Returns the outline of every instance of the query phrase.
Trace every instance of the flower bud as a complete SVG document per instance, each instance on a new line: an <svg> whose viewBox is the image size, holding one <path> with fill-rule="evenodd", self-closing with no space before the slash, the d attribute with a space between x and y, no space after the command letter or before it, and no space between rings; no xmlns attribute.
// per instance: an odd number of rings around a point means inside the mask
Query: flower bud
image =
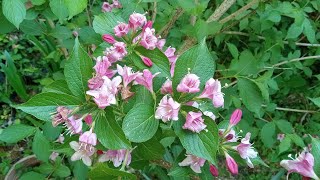
<svg viewBox="0 0 320 180"><path fill-rule="evenodd" d="M144 26L142 31L145 31L146 28L150 28L151 30L153 23L152 21L147 21L147 22Z"/></svg>
<svg viewBox="0 0 320 180"><path fill-rule="evenodd" d="M113 36L108 34L104 34L102 37L102 38L104 41L109 43L110 44L114 44L116 41Z"/></svg>
<svg viewBox="0 0 320 180"><path fill-rule="evenodd" d="M214 165L210 165L210 171L213 176L218 177L219 173L218 174L218 170Z"/></svg>
<svg viewBox="0 0 320 180"><path fill-rule="evenodd" d="M238 173L238 166L234 159L227 153L225 151L226 160L226 164L229 171L232 175L237 175Z"/></svg>
<svg viewBox="0 0 320 180"><path fill-rule="evenodd" d="M242 111L240 109L236 109L232 114L230 120L230 125L233 126L237 125L241 119L242 115Z"/></svg>
<svg viewBox="0 0 320 180"><path fill-rule="evenodd" d="M150 58L143 56L141 56L141 58L143 62L146 66L150 67L154 64L153 63Z"/></svg>

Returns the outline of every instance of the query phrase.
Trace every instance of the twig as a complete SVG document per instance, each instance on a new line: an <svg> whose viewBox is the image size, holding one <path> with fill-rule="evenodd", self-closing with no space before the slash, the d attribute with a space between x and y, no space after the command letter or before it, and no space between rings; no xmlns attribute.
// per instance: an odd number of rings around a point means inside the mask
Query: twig
<svg viewBox="0 0 320 180"><path fill-rule="evenodd" d="M225 31L220 33L224 34L237 35L238 35L250 37L250 34L242 32L234 31ZM320 47L320 44L303 43L302 43L296 42L295 45L299 46L314 47ZM258 39L265 40L266 38L262 36L256 36ZM283 41L284 44L289 44L289 42L287 41Z"/></svg>
<svg viewBox="0 0 320 180"><path fill-rule="evenodd" d="M316 59L320 58L320 55L315 55L317 56L310 56L298 58L293 59L281 62L273 65L272 67L277 67L288 63L300 61L305 60L312 59Z"/></svg>
<svg viewBox="0 0 320 180"><path fill-rule="evenodd" d="M213 21L218 21L225 12L237 1L235 0L224 0L222 3L214 12L207 20L206 22L209 23Z"/></svg>
<svg viewBox="0 0 320 180"><path fill-rule="evenodd" d="M170 30L173 26L174 24L177 20L184 12L182 8L178 8L180 9L177 9L175 13L171 19L158 33L158 35L161 35L161 37L165 38L165 36L166 38Z"/></svg>
<svg viewBox="0 0 320 180"><path fill-rule="evenodd" d="M295 109L287 108L278 107L274 108L277 110L286 111L292 112L305 113L320 113L318 111L306 110ZM268 107L265 105L260 105L263 107Z"/></svg>
<svg viewBox="0 0 320 180"><path fill-rule="evenodd" d="M152 18L152 22L155 22L156 17L157 13L157 1L154 1L153 6L153 11Z"/></svg>
<svg viewBox="0 0 320 180"><path fill-rule="evenodd" d="M258 2L261 0L252 0L252 1L238 10L225 18L219 21L219 22L223 24L229 21L239 15L243 12L247 10L257 3Z"/></svg>

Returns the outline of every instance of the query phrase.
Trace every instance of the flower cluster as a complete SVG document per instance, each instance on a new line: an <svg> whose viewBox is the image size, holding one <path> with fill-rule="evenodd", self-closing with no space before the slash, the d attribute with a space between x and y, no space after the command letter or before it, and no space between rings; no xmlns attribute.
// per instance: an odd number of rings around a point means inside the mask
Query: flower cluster
<svg viewBox="0 0 320 180"><path fill-rule="evenodd" d="M110 12L113 10L111 9L118 8L122 8L122 6L119 0L112 0L114 1L110 4L109 2L103 2L102 6L101 8L102 12Z"/></svg>

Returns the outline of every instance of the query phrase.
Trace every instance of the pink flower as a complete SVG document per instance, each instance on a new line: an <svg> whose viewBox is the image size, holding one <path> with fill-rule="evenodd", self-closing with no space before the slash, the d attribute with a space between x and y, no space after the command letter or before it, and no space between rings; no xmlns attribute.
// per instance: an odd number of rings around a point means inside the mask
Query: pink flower
<svg viewBox="0 0 320 180"><path fill-rule="evenodd" d="M174 101L172 97L168 97L168 95L165 95L161 100L157 109L155 113L155 118L158 119L162 119L163 123L164 122L170 121L170 119L176 121L178 120L178 114L180 109L180 105L179 103Z"/></svg>
<svg viewBox="0 0 320 180"><path fill-rule="evenodd" d="M122 6L120 2L118 1L120 0L113 0L113 7L116 8L122 8Z"/></svg>
<svg viewBox="0 0 320 180"><path fill-rule="evenodd" d="M224 138L226 141L227 142L237 142L238 138L238 136L237 136L235 131L232 129L226 134L225 134ZM224 134L225 130L226 129L219 129L219 135L222 136Z"/></svg>
<svg viewBox="0 0 320 180"><path fill-rule="evenodd" d="M116 41L112 35L108 34L104 34L102 37L102 39L106 42L110 44L114 44Z"/></svg>
<svg viewBox="0 0 320 180"><path fill-rule="evenodd" d="M179 92L188 93L195 93L200 91L199 86L200 86L200 82L199 78L196 74L192 74L188 73L181 81L177 87L177 91Z"/></svg>
<svg viewBox="0 0 320 180"><path fill-rule="evenodd" d="M111 12L113 7L112 5L107 2L103 2L103 4L101 8L102 8L102 12Z"/></svg>
<svg viewBox="0 0 320 180"><path fill-rule="evenodd" d="M147 20L144 14L136 13L134 11L134 13L130 15L129 20L129 27L133 29L133 30L137 30L136 29L143 26L147 21Z"/></svg>
<svg viewBox="0 0 320 180"><path fill-rule="evenodd" d="M115 97L118 91L118 87L122 81L120 76L114 77L111 81L108 77L104 76L103 79L104 79L104 83L103 84L100 88L92 90L87 91L86 94L87 94L94 97L94 100L96 104L97 104L99 108L103 109L107 106L109 106L112 104L116 104L116 99Z"/></svg>
<svg viewBox="0 0 320 180"><path fill-rule="evenodd" d="M111 63L109 62L107 57L105 56L100 56L96 58L96 65L94 67L95 70L98 75L103 76L107 74L108 70L108 69L111 65Z"/></svg>
<svg viewBox="0 0 320 180"><path fill-rule="evenodd" d="M127 52L126 48L126 44L122 42L115 42L109 49L108 47L104 53L107 57L110 62L113 63L117 61L120 61L121 60L126 56Z"/></svg>
<svg viewBox="0 0 320 180"><path fill-rule="evenodd" d="M224 105L224 101L223 94L221 91L221 85L220 81L216 80L215 80L212 78L210 78L206 83L205 87L203 91L199 97L200 98L208 98L212 100L214 105L216 108L221 107Z"/></svg>
<svg viewBox="0 0 320 180"><path fill-rule="evenodd" d="M190 101L185 104L186 105L191 106L197 108L199 108L199 103L198 103L195 101Z"/></svg>
<svg viewBox="0 0 320 180"><path fill-rule="evenodd" d="M281 134L280 132L277 136L277 140L281 141L280 142L285 138L285 134Z"/></svg>
<svg viewBox="0 0 320 180"><path fill-rule="evenodd" d="M177 59L177 56L174 54L176 50L177 49L171 47L171 46L169 47L168 47L164 53L167 57L168 58L170 63L175 63Z"/></svg>
<svg viewBox="0 0 320 180"><path fill-rule="evenodd" d="M84 120L85 121L87 125L91 125L93 121L92 118L92 116L90 114L86 116Z"/></svg>
<svg viewBox="0 0 320 180"><path fill-rule="evenodd" d="M73 115L74 116L69 117L67 121L65 123L66 128L67 126L68 132L67 134L73 135L74 134L78 134L82 132L82 124L83 126L82 118L76 119L77 118Z"/></svg>
<svg viewBox="0 0 320 180"><path fill-rule="evenodd" d="M172 78L174 75L175 63L176 62L170 64L170 72Z"/></svg>
<svg viewBox="0 0 320 180"><path fill-rule="evenodd" d="M52 119L52 123L53 127L55 127L62 123L66 122L68 118L68 116L71 112L72 111L66 108L67 107L59 106L54 114L53 113Z"/></svg>
<svg viewBox="0 0 320 180"><path fill-rule="evenodd" d="M157 42L158 40L156 36L155 35L155 29L150 29L148 26L142 33L140 44L147 49L152 50L156 48Z"/></svg>
<svg viewBox="0 0 320 180"><path fill-rule="evenodd" d="M64 143L64 139L65 139L63 134L60 134L58 138L57 138L55 142L63 144Z"/></svg>
<svg viewBox="0 0 320 180"><path fill-rule="evenodd" d="M232 114L230 118L230 119L229 123L231 127L232 127L238 124L241 119L242 115L242 113L241 109L236 109Z"/></svg>
<svg viewBox="0 0 320 180"><path fill-rule="evenodd" d="M144 56L140 56L144 64L149 67L152 67L153 63L150 58Z"/></svg>
<svg viewBox="0 0 320 180"><path fill-rule="evenodd" d="M206 160L202 158L192 155L185 155L187 156L183 161L178 164L180 166L190 166L191 169L196 173L201 173L201 169L200 168L204 165Z"/></svg>
<svg viewBox="0 0 320 180"><path fill-rule="evenodd" d="M91 131L87 131L80 136L79 139L79 143L75 141L70 142L70 147L76 151L72 156L71 159L72 161L76 161L81 159L85 165L90 166L91 166L92 162L91 158L90 158L95 152L95 146L97 142L97 138L96 134L92 132L92 129L89 130Z"/></svg>
<svg viewBox="0 0 320 180"><path fill-rule="evenodd" d="M152 94L153 92L153 78L159 74L160 74L160 72L156 73L153 76L152 74L148 69L144 69L146 70L143 70L143 74L139 74L136 78L135 80L135 84L139 84L145 86Z"/></svg>
<svg viewBox="0 0 320 180"><path fill-rule="evenodd" d="M147 21L147 22L143 27L142 31L145 31L146 28L150 28L151 30L153 23L152 21Z"/></svg>
<svg viewBox="0 0 320 180"><path fill-rule="evenodd" d="M104 81L102 77L98 75L99 76L96 76L88 80L88 86L90 90L91 88L91 90L100 88L103 84Z"/></svg>
<svg viewBox="0 0 320 180"><path fill-rule="evenodd" d="M120 23L114 27L114 32L117 37L121 37L126 35L126 33L127 35L129 31L129 27L128 24L124 23L120 22L122 23Z"/></svg>
<svg viewBox="0 0 320 180"><path fill-rule="evenodd" d="M213 113L213 112L208 111L204 111L203 113L204 115L209 117L213 120L217 119L216 118L216 117Z"/></svg>
<svg viewBox="0 0 320 180"><path fill-rule="evenodd" d="M213 165L210 165L210 172L213 176L218 177L219 175L218 169Z"/></svg>
<svg viewBox="0 0 320 180"><path fill-rule="evenodd" d="M169 79L168 78L162 86L161 89L161 93L164 94L172 94L173 92L172 85L172 81Z"/></svg>
<svg viewBox="0 0 320 180"><path fill-rule="evenodd" d="M119 167L121 165L125 158L126 154L128 150L124 149L119 149L121 150L108 150L107 152L103 152L102 156L101 154L98 160L100 162L112 161L115 167ZM127 163L126 165L129 165L131 162L131 154L129 151Z"/></svg>
<svg viewBox="0 0 320 180"><path fill-rule="evenodd" d="M56 159L59 155L60 154L56 152L52 152L50 156L49 157L50 160L55 161Z"/></svg>
<svg viewBox="0 0 320 180"><path fill-rule="evenodd" d="M315 173L313 169L314 163L314 158L312 154L305 150L295 159L291 160L282 160L280 163L281 166L288 170L288 174L289 173L287 177L288 177L290 173L295 172L300 174L303 176L311 178L316 179L318 180L319 178Z"/></svg>
<svg viewBox="0 0 320 180"><path fill-rule="evenodd" d="M158 45L156 45L158 49L162 50L163 46L165 45L166 41L165 39L158 39L157 44ZM160 38L159 36L158 38Z"/></svg>
<svg viewBox="0 0 320 180"><path fill-rule="evenodd" d="M245 138L242 139L240 144L234 148L237 150L241 157L242 158L246 160L247 164L250 168L254 168L254 167L250 159L251 158L256 158L258 153L254 150L251 143L249 142L250 140L251 133L247 133L245 137Z"/></svg>
<svg viewBox="0 0 320 180"><path fill-rule="evenodd" d="M238 166L234 159L227 153L225 151L226 163L227 167L229 171L232 175L237 175L238 173Z"/></svg>
<svg viewBox="0 0 320 180"><path fill-rule="evenodd" d="M199 133L206 128L206 126L202 117L202 112L189 112L186 117L186 121L182 128L185 129L187 129L193 132Z"/></svg>
<svg viewBox="0 0 320 180"><path fill-rule="evenodd" d="M122 67L119 65L117 65L117 68L118 74L122 76L123 80L124 87L127 87L129 83L135 80L137 76L141 75L141 73L137 72L135 73L133 72L131 67L127 67L127 66Z"/></svg>

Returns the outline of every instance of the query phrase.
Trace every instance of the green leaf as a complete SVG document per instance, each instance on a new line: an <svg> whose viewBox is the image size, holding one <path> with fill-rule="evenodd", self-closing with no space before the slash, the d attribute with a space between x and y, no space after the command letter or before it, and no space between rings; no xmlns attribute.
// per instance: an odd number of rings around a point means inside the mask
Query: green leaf
<svg viewBox="0 0 320 180"><path fill-rule="evenodd" d="M137 51L144 56L145 56L151 59L153 63L152 67L150 69L151 72L154 73L160 72L160 74L156 77L171 77L170 70L169 61L165 54L157 48L151 51L146 49L142 47L140 47L136 48ZM148 67L144 65L143 65L145 70ZM139 58L140 60L140 62L142 62L141 58Z"/></svg>
<svg viewBox="0 0 320 180"><path fill-rule="evenodd" d="M165 150L161 143L155 138L153 138L145 142L141 143L139 143L137 147L134 151L134 154L135 152L137 156L144 160L151 160L158 159L162 159L163 155L165 154Z"/></svg>
<svg viewBox="0 0 320 180"><path fill-rule="evenodd" d="M18 179L21 180L36 180L34 179L39 180L45 180L46 178L46 176L42 174L32 171L25 173Z"/></svg>
<svg viewBox="0 0 320 180"><path fill-rule="evenodd" d="M99 180L112 179L116 179L116 177L123 177L124 179L128 178L129 179L137 179L137 177L135 175L122 171L114 169L109 168L105 165L101 163L100 163L93 167L92 169L89 173L89 177L90 179Z"/></svg>
<svg viewBox="0 0 320 180"><path fill-rule="evenodd" d="M85 101L85 96L86 92L88 89L88 81L92 76L93 67L93 63L90 57L87 53L81 46L79 42L78 38L76 38L74 47L69 59L66 61L64 72L68 86L72 93L76 96L80 98L84 101Z"/></svg>
<svg viewBox="0 0 320 180"><path fill-rule="evenodd" d="M15 143L31 135L35 132L35 127L25 125L21 124L14 124L16 125L12 125L5 129L4 129L0 135L0 141L2 141L8 143Z"/></svg>
<svg viewBox="0 0 320 180"><path fill-rule="evenodd" d="M54 166L49 163L43 163L39 166L34 168L36 169L35 170L42 173L42 174L46 174L47 175L51 173L52 171L53 173L54 167Z"/></svg>
<svg viewBox="0 0 320 180"><path fill-rule="evenodd" d="M126 139L125 135L120 127L117 123L113 114L112 109L107 108L105 113L103 110L96 111L96 113L93 113L93 119L95 122L95 131L99 140L103 146L109 149L117 150L118 149L128 149L131 147L130 142Z"/></svg>
<svg viewBox="0 0 320 180"><path fill-rule="evenodd" d="M188 153L192 154L199 157L203 158L209 161L213 164L217 164L216 159L216 153L218 149L218 129L216 124L210 118L204 117L205 121L205 123L207 126L207 131L204 130L199 133L194 133L188 130L186 130L182 129L182 128L184 121L182 117L179 117L179 120L173 124L175 133L179 138L181 142L181 143Z"/></svg>
<svg viewBox="0 0 320 180"><path fill-rule="evenodd" d="M227 44L228 48L230 52L233 57L233 58L237 59L239 55L238 49L237 48L234 44L228 43Z"/></svg>
<svg viewBox="0 0 320 180"><path fill-rule="evenodd" d="M270 123L266 123L262 128L260 133L261 139L265 146L269 148L271 148L275 142L275 123L273 122L268 122Z"/></svg>
<svg viewBox="0 0 320 180"><path fill-rule="evenodd" d="M231 70L231 74L229 74L234 76L239 75L246 75L257 74L259 71L259 62L251 52L247 50L244 51L240 53L239 59L233 59L229 68Z"/></svg>
<svg viewBox="0 0 320 180"><path fill-rule="evenodd" d="M291 138L286 136L281 142L279 146L279 153L277 154L280 154L290 149L291 147Z"/></svg>
<svg viewBox="0 0 320 180"><path fill-rule="evenodd" d="M173 87L176 87L180 82L185 75L189 72L193 74L195 74L200 77L201 84L200 85L201 90L204 86L207 80L213 77L215 69L215 62L210 53L206 45L206 42L204 38L200 44L193 47L182 54L178 59L176 63L173 80ZM185 98L188 100L197 95L195 93L194 95L188 96ZM176 88L174 88L174 96L177 97L177 95Z"/></svg>
<svg viewBox="0 0 320 180"><path fill-rule="evenodd" d="M64 80L58 80L56 81L55 81L48 85L43 88L43 92L50 92L59 94L63 94L72 95L72 93L69 89L66 81Z"/></svg>
<svg viewBox="0 0 320 180"><path fill-rule="evenodd" d="M315 159L314 168L313 168L315 172L319 177L320 175L320 140L312 137L311 136L312 140L311 142L312 146L312 151L311 149L312 154Z"/></svg>
<svg viewBox="0 0 320 180"><path fill-rule="evenodd" d="M32 146L32 150L35 155L36 155L37 159L38 159L44 162L48 162L49 157L51 154L50 150L51 148L50 142L46 139L44 135L38 130L35 135L33 141Z"/></svg>
<svg viewBox="0 0 320 180"><path fill-rule="evenodd" d="M73 0L64 0L64 3L68 10L69 16L68 20L69 19L70 19L74 16L82 12L87 6L88 0L77 0L75 5L75 1Z"/></svg>
<svg viewBox="0 0 320 180"><path fill-rule="evenodd" d="M45 0L31 0L32 4L35 5L41 5L45 3L47 1Z"/></svg>
<svg viewBox="0 0 320 180"><path fill-rule="evenodd" d="M26 15L26 9L24 3L20 0L3 0L2 3L2 9L3 13L8 20L19 29L19 26L21 22L25 19Z"/></svg>
<svg viewBox="0 0 320 180"><path fill-rule="evenodd" d="M72 37L72 31L68 28L64 26L56 26L50 33L50 35L58 39L59 39L63 40L68 39Z"/></svg>
<svg viewBox="0 0 320 180"><path fill-rule="evenodd" d="M307 37L307 38L310 43L314 43L316 39L315 35L315 31L312 26L310 22L306 17L303 23L304 29L303 27L303 32Z"/></svg>
<svg viewBox="0 0 320 180"><path fill-rule="evenodd" d="M316 106L320 107L320 97L316 97L318 98L309 98Z"/></svg>
<svg viewBox="0 0 320 180"><path fill-rule="evenodd" d="M49 122L49 121L45 123L42 127L44 136L47 138L49 139L47 140L53 141L57 139L60 135L62 131L62 128L60 127L54 127L52 126L52 122Z"/></svg>
<svg viewBox="0 0 320 180"><path fill-rule="evenodd" d="M0 30L0 34L5 34L10 32L14 30L15 29L16 29L14 25L10 23L4 15L2 11L2 8L0 8L0 22L1 26Z"/></svg>
<svg viewBox="0 0 320 180"><path fill-rule="evenodd" d="M135 142L144 142L152 138L153 136L156 132L158 128L159 124L159 120L156 120L154 116L154 111L153 106L151 106L147 104L137 104L128 112L123 121L122 128L126 136L130 141Z"/></svg>
<svg viewBox="0 0 320 180"><path fill-rule="evenodd" d="M71 171L70 170L67 166L60 164L59 164L57 169L55 169L54 174L56 176L63 178L67 177L71 175Z"/></svg>
<svg viewBox="0 0 320 180"><path fill-rule="evenodd" d="M50 92L46 92L48 93L44 93L38 94L33 97L28 101L27 102L17 106L15 107L27 113L32 115L41 120L47 121L51 121L51 113L52 113L56 112L56 108L59 106L67 106L71 108L79 105L81 102L79 99L73 96L65 94L58 94Z"/></svg>
<svg viewBox="0 0 320 180"><path fill-rule="evenodd" d="M247 107L247 109L258 114L259 116L260 112L260 111L263 100L261 92L259 88L253 81L243 78L238 78L238 89L240 93L240 96L242 99L243 104Z"/></svg>
<svg viewBox="0 0 320 180"><path fill-rule="evenodd" d="M101 35L97 34L92 27L86 26L84 27L83 27L78 31L80 40L86 44L98 44L102 43L102 40Z"/></svg>
<svg viewBox="0 0 320 180"><path fill-rule="evenodd" d="M45 27L37 21L35 20L24 20L20 25L20 27L21 31L22 31L27 34L32 35L41 35L45 33L46 31Z"/></svg>
<svg viewBox="0 0 320 180"><path fill-rule="evenodd" d="M6 65L2 63L0 63L1 68L5 74L7 79L9 83L12 87L23 100L27 100L29 98L29 94L28 96L24 83L20 74L16 68L16 67L10 55L6 50L4 53L6 60Z"/></svg>
<svg viewBox="0 0 320 180"><path fill-rule="evenodd" d="M291 138L292 143L293 142L298 146L302 148L306 147L305 146L305 144L303 140L299 135L295 134L286 134L287 137Z"/></svg>
<svg viewBox="0 0 320 180"><path fill-rule="evenodd" d="M85 164L81 161L76 161L73 169L73 173L76 179L79 180L84 180L88 179L88 174L89 170L88 166L84 165Z"/></svg>
<svg viewBox="0 0 320 180"><path fill-rule="evenodd" d="M280 121L275 121L277 126L281 131L282 132L288 134L293 133L293 128L290 122L289 122L285 120L278 120Z"/></svg>
<svg viewBox="0 0 320 180"><path fill-rule="evenodd" d="M303 26L299 25L298 25L294 23L294 24L291 25L288 30L287 34L286 39L294 39L298 37L302 32L303 30Z"/></svg>
<svg viewBox="0 0 320 180"><path fill-rule="evenodd" d="M113 34L114 32L113 28L119 23L117 22L126 22L119 16L114 15L116 14L110 13L105 13L94 17L93 24L93 29L94 29L96 33L103 34Z"/></svg>
<svg viewBox="0 0 320 180"><path fill-rule="evenodd" d="M61 23L63 20L64 19L68 16L68 10L65 4L64 5L64 0L50 0L50 4L49 4L52 11L58 18Z"/></svg>

